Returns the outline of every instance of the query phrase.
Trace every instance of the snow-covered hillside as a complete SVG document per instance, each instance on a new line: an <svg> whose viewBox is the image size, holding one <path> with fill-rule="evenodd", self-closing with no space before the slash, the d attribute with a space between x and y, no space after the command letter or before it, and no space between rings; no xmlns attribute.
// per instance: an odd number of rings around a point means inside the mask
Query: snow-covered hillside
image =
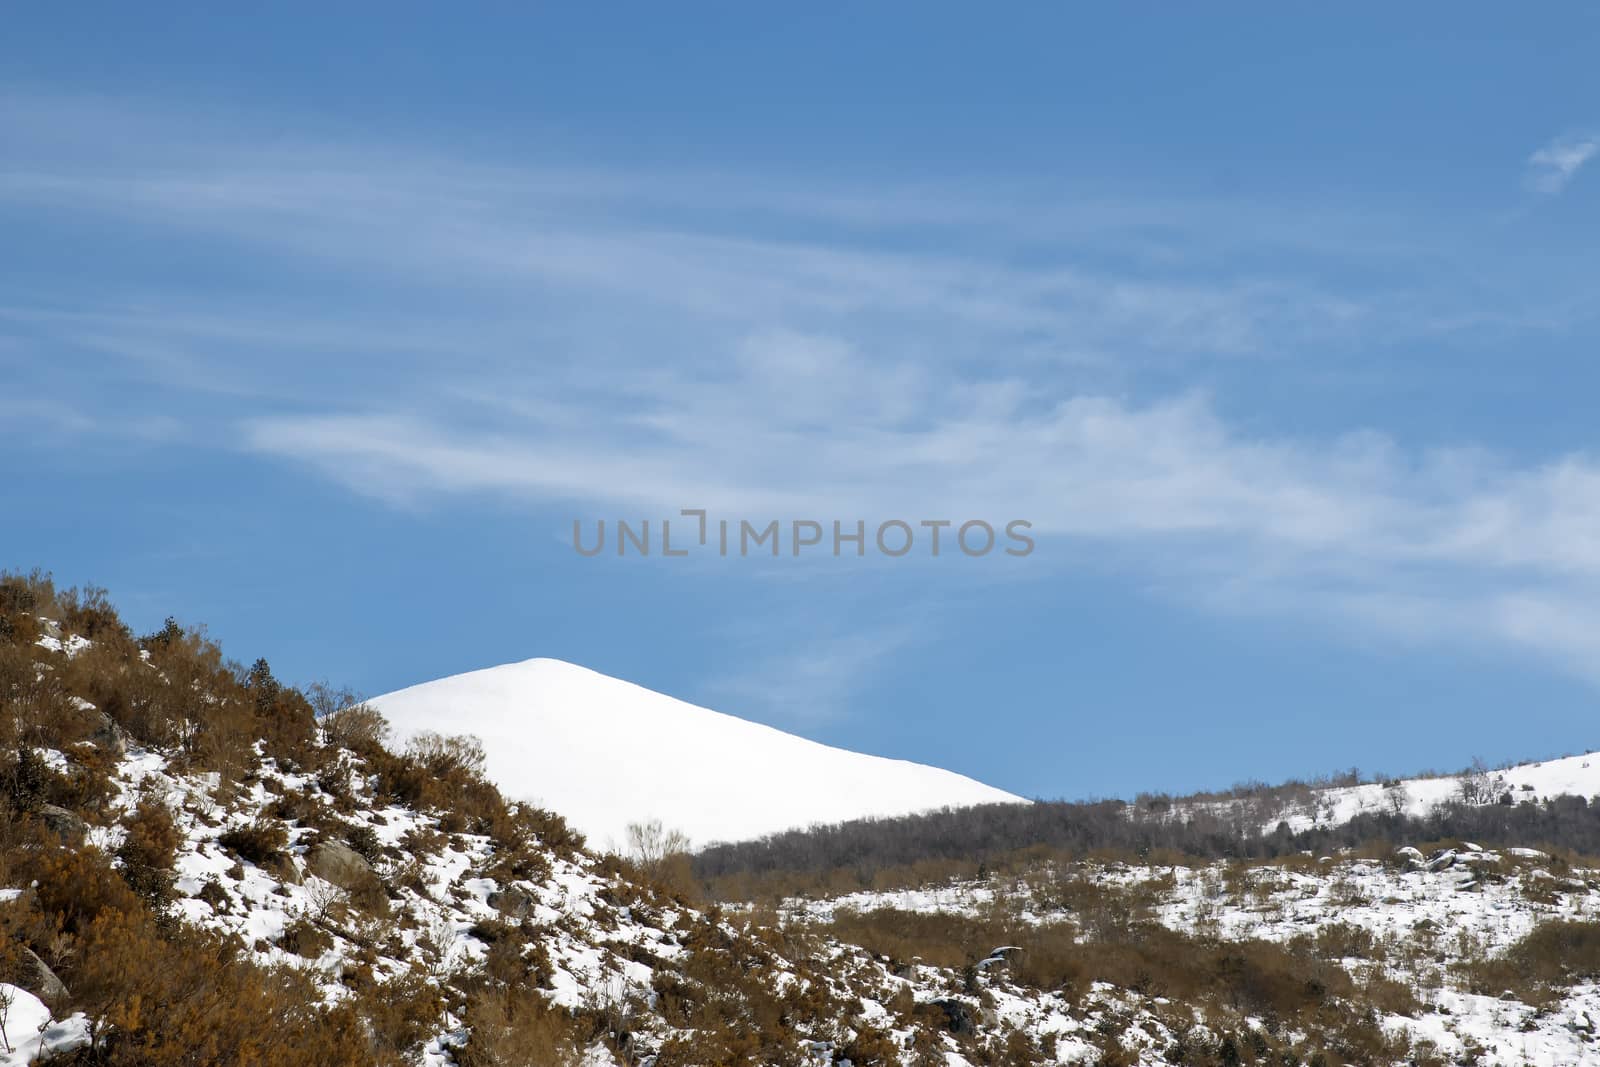
<svg viewBox="0 0 1600 1067"><path fill-rule="evenodd" d="M1220 814L1237 813L1257 823L1268 832L1282 820L1294 831L1345 823L1360 814L1389 812L1422 817L1449 801L1465 801L1478 804L1536 802L1562 796L1600 797L1600 752L1520 764L1493 770L1487 768L1455 774L1313 789L1300 796L1245 797L1197 805Z"/></svg>
<svg viewBox="0 0 1600 1067"><path fill-rule="evenodd" d="M1333 958L1360 981L1396 980L1415 992L1421 1002L1409 1016L1384 1019L1385 1030L1410 1035L1412 1063L1585 1067L1600 1063L1600 983L1575 981L1562 997L1536 1009L1511 995L1472 994L1446 978L1451 964L1470 951L1501 957L1542 922L1594 920L1600 903L1593 871L1570 871L1558 878L1549 872L1550 857L1536 850L1442 850L1429 859L1406 847L1384 862L1339 856L1286 865L1169 867L1086 863L975 882L957 882L905 890L860 892L822 900L791 900L784 906L788 916L826 924L840 915L888 909L922 915L991 916L998 910L1015 915L1024 930L1082 917L1063 901L1082 902L1062 886L1088 886L1107 899L1101 906L1124 912L1143 910L1165 927L1199 937L1287 944L1309 937L1320 955ZM1147 1050L1137 1062L1186 1062Z"/></svg>
<svg viewBox="0 0 1600 1067"><path fill-rule="evenodd" d="M704 882L687 866L593 855L549 813L505 803L461 745L385 750L378 716L326 699L324 716L259 660L241 677L216 648L174 626L134 642L107 611L70 600L51 609L97 635L30 614L0 613L0 722L14 727L0 773L0 1067L59 1056L117 1067L300 1063L478 1067L534 1062L552 1067L826 1065L866 1067L1158 1067L1166 1063L1600 1067L1600 869L1593 861L1597 806L1573 802L1499 807L1501 797L1590 790L1585 759L1419 782L1417 792L1468 788L1484 812L1544 812L1557 840L1514 834L1508 821L1485 848L1437 828L1393 825L1348 847L1216 860L1242 832L1193 855L1178 848L1027 850L998 865L950 862L839 874L813 855L817 886L781 898L757 880ZM828 787L827 774L965 782L943 772L826 749L562 664L536 661L459 678L381 700L403 727L510 734L535 767L520 780L621 782L624 759L661 769L655 784L734 778L755 797L807 795L779 771ZM1278 793L1337 817L1344 803L1411 795L1380 785L1349 792L1286 786ZM567 749L570 774L533 739L587 737L587 754ZM1014 806L975 814L985 822L1049 811ZM690 764L683 749L697 743L710 754ZM19 591L49 599L37 581Z"/></svg>
<svg viewBox="0 0 1600 1067"><path fill-rule="evenodd" d="M627 824L654 819L689 835L694 845L750 838L785 829L871 816L899 815L943 807L1026 801L1016 796L947 770L833 748L769 727L703 708L558 660L534 659L425 683L369 700L389 720L400 740L423 731L475 734L485 743L488 775L510 796L540 804L561 814L601 848L624 843Z"/></svg>

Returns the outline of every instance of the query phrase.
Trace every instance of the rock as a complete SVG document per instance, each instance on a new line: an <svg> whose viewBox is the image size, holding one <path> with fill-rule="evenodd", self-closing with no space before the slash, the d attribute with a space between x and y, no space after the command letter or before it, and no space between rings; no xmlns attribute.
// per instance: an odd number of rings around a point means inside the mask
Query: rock
<svg viewBox="0 0 1600 1067"><path fill-rule="evenodd" d="M942 1014L944 1029L948 1032L958 1036L974 1034L977 1028L977 1014L973 1007L965 1002L954 998L940 998L927 1003L924 1007Z"/></svg>
<svg viewBox="0 0 1600 1067"><path fill-rule="evenodd" d="M16 985L37 997L48 1006L54 1008L65 1005L70 995L66 986L45 962L29 948L22 946L18 967Z"/></svg>
<svg viewBox="0 0 1600 1067"><path fill-rule="evenodd" d="M333 841L323 841L313 846L306 855L307 868L309 872L341 888L352 891L368 888L376 877L368 861L356 851L341 843Z"/></svg>
<svg viewBox="0 0 1600 1067"><path fill-rule="evenodd" d="M1395 857L1407 871L1423 870L1426 866L1426 861L1422 853L1414 847L1407 846L1396 850Z"/></svg>
<svg viewBox="0 0 1600 1067"><path fill-rule="evenodd" d="M65 841L74 842L82 839L88 829L83 819L67 809L54 805L45 804L40 808L39 815L47 829Z"/></svg>
<svg viewBox="0 0 1600 1067"><path fill-rule="evenodd" d="M101 712L99 716L99 724L88 738L100 749L119 759L125 756L127 752L126 736L119 724L106 713Z"/></svg>
<svg viewBox="0 0 1600 1067"><path fill-rule="evenodd" d="M976 964L977 969L984 970L1012 962L1023 950L1021 946L1005 945L992 949L988 956Z"/></svg>
<svg viewBox="0 0 1600 1067"><path fill-rule="evenodd" d="M1436 855L1426 864L1426 870L1430 872L1437 872L1445 870L1454 865L1457 857L1455 851L1446 849Z"/></svg>
<svg viewBox="0 0 1600 1067"><path fill-rule="evenodd" d="M293 858L288 855L281 855L268 860L264 866L267 871L286 884L299 885L304 882L300 871Z"/></svg>
<svg viewBox="0 0 1600 1067"><path fill-rule="evenodd" d="M510 886L504 890L491 892L487 895L487 903L506 917L520 920L528 917L533 911L537 901L532 895L524 890L515 886Z"/></svg>

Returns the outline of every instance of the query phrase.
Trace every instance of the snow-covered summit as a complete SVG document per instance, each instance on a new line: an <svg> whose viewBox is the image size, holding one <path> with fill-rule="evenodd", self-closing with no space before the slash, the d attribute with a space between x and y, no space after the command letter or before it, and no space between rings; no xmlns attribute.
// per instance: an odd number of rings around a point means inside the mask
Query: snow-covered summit
<svg viewBox="0 0 1600 1067"><path fill-rule="evenodd" d="M508 796L538 803L561 814L599 847L623 844L628 823L654 819L689 835L694 845L751 838L774 831L864 817L900 815L949 806L1026 802L1022 798L940 768L831 747L763 725L704 708L563 661L537 658L424 683L370 700L392 724L400 741L422 731L476 734L485 743L488 775Z"/></svg>

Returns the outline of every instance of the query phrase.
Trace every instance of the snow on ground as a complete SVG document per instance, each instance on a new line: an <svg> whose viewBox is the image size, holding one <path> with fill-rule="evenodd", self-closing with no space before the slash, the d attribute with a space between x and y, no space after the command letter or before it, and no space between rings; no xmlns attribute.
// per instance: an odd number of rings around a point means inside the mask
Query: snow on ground
<svg viewBox="0 0 1600 1067"><path fill-rule="evenodd" d="M1270 831L1282 820L1296 833L1317 826L1330 826L1347 822L1359 814L1391 812L1421 817L1446 802L1463 799L1464 787L1476 793L1478 802L1495 802L1509 792L1513 802L1540 801L1563 795L1600 797L1600 751L1485 771L1313 789L1308 798L1283 805L1265 804L1251 797L1174 806L1175 814L1190 806L1221 815L1239 814L1258 817L1263 831Z"/></svg>
<svg viewBox="0 0 1600 1067"><path fill-rule="evenodd" d="M34 995L15 986L0 982L0 1015L5 1041L0 1043L0 1067L23 1067L56 1054L69 1052L87 1043L88 1037L86 1018L80 1013L60 1021L54 1020L48 1008Z"/></svg>
<svg viewBox="0 0 1600 1067"><path fill-rule="evenodd" d="M906 814L943 807L1026 800L947 770L833 748L766 726L697 706L558 660L534 659L421 684L369 701L389 719L401 739L425 731L475 734L486 744L488 774L508 796L538 804L561 814L600 848L624 844L628 823L655 820L689 835L694 845L752 838L774 831L864 817Z"/></svg>
<svg viewBox="0 0 1600 1067"><path fill-rule="evenodd" d="M185 839L175 862L176 914L191 924L241 936L261 961L319 972L323 993L331 1002L347 994L339 979L361 943L377 935L341 907L346 894L305 869L304 829L293 828L288 849L293 876L236 859L217 842L227 830L249 826L277 796L317 794L310 776L284 771L268 759L246 803L226 811L211 798L212 776L172 775L161 755L134 746L117 770L118 807L131 811L140 797L157 796L171 809ZM382 924L388 943L375 968L379 973L397 971L416 957L433 960L439 972L481 961L489 947L472 932L479 923L502 917L501 909L489 902L493 892L512 888L526 895L528 920L550 924L548 948L556 969L552 1002L576 1007L590 997L594 979L618 964L590 944L599 903L596 896L602 883L582 865L553 855L548 877L505 885L472 874L488 865L493 850L487 838L475 834L444 834L411 880L379 866L395 890L394 910L409 914L406 924ZM392 844L436 830L437 820L402 807L362 808L346 816L351 823L371 829L381 843ZM671 959L680 949L668 935L609 912L604 918L612 934ZM309 922L332 936L332 946L312 961L279 944L289 929ZM113 851L123 831L93 827L90 842ZM630 977L648 983L648 971Z"/></svg>
<svg viewBox="0 0 1600 1067"><path fill-rule="evenodd" d="M482 925L516 916L533 930L550 966L541 986L552 1005L588 1009L649 999L654 966L685 958L684 933L710 922L730 938L737 928L680 905L646 901L624 906L590 854L547 855L548 869L541 876L497 882L482 873L492 868L495 850L488 838L465 832L444 833L437 818L402 807L367 803L343 814L348 823L368 829L385 845L402 843L401 860L376 865L390 891L388 915L369 915L347 907L348 895L311 873L304 826L290 823L285 861L263 868L227 852L218 840L229 830L250 826L285 796L327 804L313 777L266 760L248 788L225 805L216 801L216 775L176 773L161 754L133 744L114 770L113 813L133 811L141 799L166 805L183 837L175 862L175 914L187 923L240 937L258 963L291 966L312 977L328 1003L349 996L343 976L364 957L382 982L420 959L433 980L483 964L488 951ZM922 999L948 992L957 976L927 967L916 984L890 975L858 949L834 946L835 958L864 984L852 988L912 989ZM49 1014L31 995L22 992L12 1013L14 1057L0 1057L0 1067L28 1063L42 1043L22 1044L22 1027L33 1037ZM1064 1001L1052 996L1042 1005L1012 997L1012 1010L1063 1032L1088 1032L1090 1025L1071 1016ZM465 1033L457 1019L447 1017L414 1060L422 1067L449 1067ZM86 1040L84 1019L80 1016L47 1026L42 1039L54 1051ZM328 948L305 955L286 934L309 925L330 936ZM125 833L120 826L91 826L89 844L113 852ZM775 985L796 980L786 960L772 958L763 980ZM598 1044L587 1051L583 1067L615 1067L616 1059ZM888 1020L885 1004L867 997L860 1002L867 1017ZM351 763L351 789L372 800L358 765ZM828 1063L833 1045L825 1040L816 1052ZM21 890L7 886L0 898L16 899ZM950 1067L966 1067L967 1061L953 1055Z"/></svg>
<svg viewBox="0 0 1600 1067"><path fill-rule="evenodd" d="M1477 1049L1483 1065L1600 1066L1600 983L1574 985L1556 1010L1543 1012L1513 999L1475 995L1460 989L1443 964L1471 953L1500 954L1542 922L1554 919L1600 921L1600 871L1549 872L1545 854L1531 849L1443 852L1429 861L1382 863L1329 857L1301 869L1285 865L1179 867L1079 864L1022 878L1012 876L899 890L859 892L823 900L790 900L783 909L792 917L827 923L842 909L867 912L878 908L978 916L1005 905L1031 924L1072 921L1071 913L1051 905L1052 887L1067 879L1086 879L1109 890L1143 887L1155 891L1152 917L1165 926L1189 934L1283 942L1298 936L1354 928L1372 936L1373 953L1339 960L1354 976L1379 975L1400 980L1415 990L1427 1009L1416 1017L1390 1016L1386 1026L1432 1042L1454 1062Z"/></svg>
<svg viewBox="0 0 1600 1067"><path fill-rule="evenodd" d="M307 971L330 1002L349 994L341 977L365 955L380 982L420 959L433 980L484 960L483 924L516 913L534 927L550 967L543 986L555 1004L594 1007L649 993L655 968L686 958L684 935L709 923L731 939L737 931L727 919L659 901L622 905L594 857L550 851L547 868L532 877L493 881L495 850L485 837L443 831L440 819L377 801L350 755L342 754L358 804L339 819L395 851L373 859L389 890L388 915L365 914L310 870L306 823L291 821L285 858L261 868L226 852L218 839L287 801L328 806L333 800L314 778L268 759L240 795L221 801L217 776L177 774L162 755L132 744L116 768L112 818L89 829L90 844L112 851L124 833L113 816L151 798L166 804L181 832L174 910L187 922L240 936L257 959ZM826 920L842 907L978 914L1003 909L1033 924L1075 922L1062 880L1087 880L1113 902L1134 901L1153 920L1192 935L1282 941L1312 934L1355 949L1337 961L1359 981L1383 977L1405 982L1424 1005L1415 1017L1385 1015L1384 1027L1433 1043L1448 1062L1549 1067L1600 1067L1600 984L1574 984L1547 1008L1469 993L1452 963L1502 952L1543 921L1600 919L1600 872L1569 869L1534 849L1484 850L1467 845L1429 857L1405 849L1387 862L1311 856L1275 863L1182 867L1110 864L1042 865L1027 875L786 904L787 919ZM531 774L603 789L577 792L593 819L653 817L716 837L669 806L632 812L611 794L618 764L657 768L641 785L665 802L686 788L691 817L711 801L767 819L792 817L790 801L805 801L805 820L845 818L826 803L884 804L886 811L1014 798L948 772L831 749L553 661L532 661L407 690L378 701L401 729L480 733L509 793ZM1109 1034L1142 1066L1165 1063L1174 1038L1167 1001L1096 983L1078 999L1011 983L1002 964L966 975L917 963L902 969L849 945L823 939L813 949L829 962L824 979L859 1005L860 1016L907 1038L888 1005L905 994L924 1006L948 997L980 999L987 1018L1051 1041L1057 1064L1096 1064ZM82 1015L56 1021L33 995L0 985L10 997L0 1067L25 1064L87 1040ZM1488 773L1488 788L1532 797L1600 792L1600 775L1585 756ZM1460 793L1461 778L1325 791L1313 818L1347 817L1372 802L1427 805ZM447 1067L463 1035L460 1020L446 1016L416 1061L427 1067ZM758 801L716 794L710 783L729 779L731 765L759 788ZM774 956L763 978L775 985L799 981L793 964ZM309 927L328 935L321 951L288 933ZM947 1067L970 1067L947 1036ZM826 1063L832 1043L805 1041ZM18 898L15 886L0 888L0 903ZM597 1047L589 1067L614 1061ZM546 751L530 739L558 737ZM656 1040L670 1031L650 1021Z"/></svg>
<svg viewBox="0 0 1600 1067"><path fill-rule="evenodd" d="M1179 867L1084 864L983 881L788 903L789 918L829 919L840 906L978 914L1004 905L1036 924L1072 920L1052 889L1064 878L1088 878L1109 892L1149 889L1152 918L1187 933L1282 940L1340 925L1366 930L1385 952L1338 961L1355 975L1384 973L1418 989L1425 1008L1415 1017L1387 1016L1383 1025L1433 1043L1453 1063L1477 1052L1479 1065L1600 1066L1600 985L1577 985L1553 1011L1466 992L1434 963L1473 947L1499 952L1544 919L1600 917L1600 880L1593 871L1562 870L1534 849L1463 850L1433 857L1399 856L1389 863L1333 858L1284 865ZM330 1001L348 995L339 978L365 941L382 945L373 967L381 978L420 956L439 974L481 961L487 949L474 928L500 914L490 895L514 889L526 894L526 918L538 926L552 966L546 993L556 1004L592 1006L650 990L653 970L639 959L681 960L680 909L627 907L612 903L590 858L556 856L544 877L499 884L483 875L494 853L487 839L465 833L439 834L436 819L395 806L367 805L345 815L388 844L431 837L413 878L386 870L394 910L408 918L369 930L359 915L339 913L331 887L308 871L298 827L289 844L289 868L266 870L225 854L216 841L228 828L246 825L281 796L317 796L313 779L268 761L239 804L216 804L213 777L174 774L160 755L133 746L117 769L117 808L130 809L141 798L158 797L170 807L185 837L177 862L177 911L187 922L241 935L260 961L288 964L313 974ZM1159 1001L1097 983L1080 999L1010 984L1001 968L978 979L992 1019L1053 1042L1055 1063L1085 1065L1097 1062L1109 1026L1140 1065L1161 1064L1173 1039ZM898 1040L910 1033L894 1026L887 1003L901 989L923 1003L963 994L961 975L919 964L904 973L856 948L834 942L820 946L833 962L832 975L859 994L862 1018L890 1026ZM14 1006L8 1033L19 1052L0 1058L0 1067L26 1063L39 1049L44 1007L23 993ZM462 1036L458 1021L446 1019L417 1061L425 1067L447 1067ZM284 931L310 921L332 935L332 946L311 959L290 950ZM54 1050L84 1040L80 1018L47 1025L41 1040ZM113 848L123 831L97 827L90 836L99 847ZM950 1044L948 1067L969 1067ZM591 1067L613 1061L596 1049ZM793 980L775 969L770 982Z"/></svg>

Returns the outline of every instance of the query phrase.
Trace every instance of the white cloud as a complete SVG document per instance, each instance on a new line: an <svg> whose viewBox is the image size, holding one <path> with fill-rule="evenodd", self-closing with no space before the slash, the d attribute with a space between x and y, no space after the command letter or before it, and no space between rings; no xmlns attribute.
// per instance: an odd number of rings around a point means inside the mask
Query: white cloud
<svg viewBox="0 0 1600 1067"><path fill-rule="evenodd" d="M737 666L705 683L708 702L723 710L768 721L785 721L811 726L837 716L842 708L849 707L860 688L881 671L886 661L916 643L931 640L926 618L915 628L902 624L876 625L854 620L846 634L834 629L809 634L789 618L781 632L758 635L762 642L729 659Z"/></svg>
<svg viewBox="0 0 1600 1067"><path fill-rule="evenodd" d="M120 360L125 373L233 429L247 451L303 464L362 493L405 506L476 493L593 513L670 514L687 505L758 517L1028 518L1046 541L1034 564L1105 556L1199 603L1329 619L1389 633L1541 649L1571 669L1600 646L1590 600L1600 591L1600 464L1584 454L1514 464L1489 452L1411 450L1370 431L1298 436L1247 429L1204 395L1173 386L1170 368L1198 360L1270 363L1319 347L1348 352L1503 321L1524 330L1541 319L1536 306L1496 307L1483 288L1400 290L1395 277L1433 278L1439 270L1367 269L1385 236L1317 210L1259 216L1246 207L1042 197L939 189L829 190L731 175L669 175L477 164L361 147L279 142L263 150L243 131L194 136L185 125L86 121L80 109L32 117L0 108L0 134L35 151L0 169L0 204L30 209L29 220L97 217L101 234L157 232L198 261L249 265L251 284L206 284L204 313L182 289L147 292L143 275L116 307L80 307L81 282L63 299L0 309L38 344ZM1552 143L1529 160L1530 186L1557 192L1598 149L1592 137ZM848 685L861 660L821 654L771 672L810 675L813 690ZM92 400L76 390L98 379L57 356L75 413Z"/></svg>
<svg viewBox="0 0 1600 1067"><path fill-rule="evenodd" d="M743 378L712 387L663 375L647 396L588 397L588 426L529 424L510 434L486 434L425 419L340 415L256 419L246 425L246 447L306 463L359 491L390 498L487 492L612 516L669 516L686 506L754 519L1028 518L1042 542L1033 565L1047 568L1092 559L1101 548L1197 601L1372 624L1408 638L1468 639L1543 652L1567 668L1600 660L1600 616L1584 605L1600 596L1600 461L1580 454L1515 468L1485 453L1409 453L1373 433L1355 433L1329 443L1244 435L1195 394L1139 405L1104 396L1070 395L1041 404L1023 388L942 381L849 359L831 364L827 384L840 392L829 422L813 416L830 402L825 389L791 408L781 403L783 369L758 363ZM921 398L913 410L877 399L902 392Z"/></svg>
<svg viewBox="0 0 1600 1067"><path fill-rule="evenodd" d="M1532 190L1547 194L1558 194L1568 185L1582 167L1600 151L1600 136L1585 134L1559 137L1539 149L1528 158L1524 183Z"/></svg>

